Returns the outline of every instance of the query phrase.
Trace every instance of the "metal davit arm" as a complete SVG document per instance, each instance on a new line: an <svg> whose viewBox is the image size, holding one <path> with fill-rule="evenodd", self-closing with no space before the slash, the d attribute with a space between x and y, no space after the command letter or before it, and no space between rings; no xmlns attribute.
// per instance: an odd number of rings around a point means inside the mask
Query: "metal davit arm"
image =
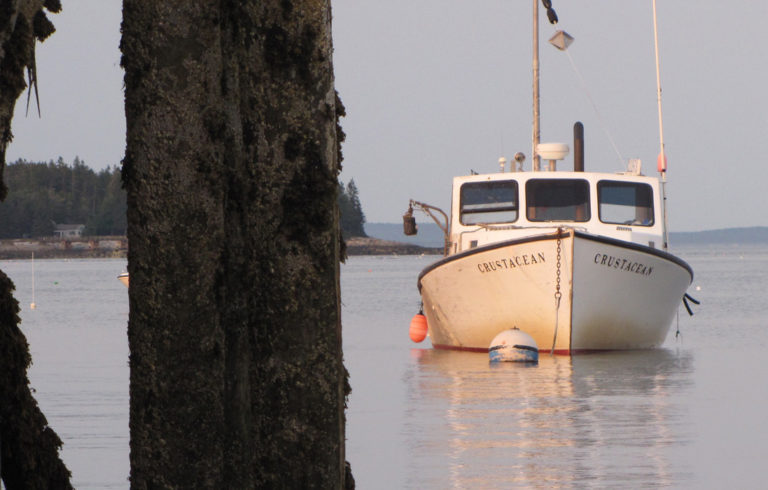
<svg viewBox="0 0 768 490"><path fill-rule="evenodd" d="M417 230L413 216L413 208L414 206L429 216L440 228L443 232L444 236L444 256L448 254L450 246L449 219L445 212L434 206L411 199L409 202L409 207L407 211L403 216L405 233L408 235L415 235ZM442 222L435 214L438 213L442 216ZM408 231L409 229L413 231L410 234Z"/></svg>

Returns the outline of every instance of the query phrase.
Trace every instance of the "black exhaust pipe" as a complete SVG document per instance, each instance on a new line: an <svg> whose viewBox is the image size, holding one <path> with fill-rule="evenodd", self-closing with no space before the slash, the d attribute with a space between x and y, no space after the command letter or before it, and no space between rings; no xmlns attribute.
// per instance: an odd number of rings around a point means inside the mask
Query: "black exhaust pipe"
<svg viewBox="0 0 768 490"><path fill-rule="evenodd" d="M574 172L584 172L584 128L582 122L576 122L574 125Z"/></svg>

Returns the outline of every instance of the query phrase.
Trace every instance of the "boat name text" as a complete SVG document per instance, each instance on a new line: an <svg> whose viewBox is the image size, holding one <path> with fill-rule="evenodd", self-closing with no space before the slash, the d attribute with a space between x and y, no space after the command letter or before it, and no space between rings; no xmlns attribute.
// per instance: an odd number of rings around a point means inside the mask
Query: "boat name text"
<svg viewBox="0 0 768 490"><path fill-rule="evenodd" d="M649 276L653 271L653 267L637 262L604 254L597 253L594 258L594 263L600 265L624 271L635 273L640 275Z"/></svg>
<svg viewBox="0 0 768 490"><path fill-rule="evenodd" d="M545 256L543 252L536 252L538 253L516 255L512 257L499 259L499 260L478 263L477 266L478 270L482 273L492 272L507 269L516 269L518 268L545 262Z"/></svg>

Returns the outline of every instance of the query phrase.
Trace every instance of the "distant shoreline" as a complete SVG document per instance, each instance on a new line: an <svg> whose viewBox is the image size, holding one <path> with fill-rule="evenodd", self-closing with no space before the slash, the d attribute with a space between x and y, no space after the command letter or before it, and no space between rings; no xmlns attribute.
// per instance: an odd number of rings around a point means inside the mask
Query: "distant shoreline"
<svg viewBox="0 0 768 490"><path fill-rule="evenodd" d="M369 237L351 237L345 240L347 255L351 256L362 255L440 255L443 253L442 248L428 247L412 244L385 240Z"/></svg>
<svg viewBox="0 0 768 490"><path fill-rule="evenodd" d="M729 228L689 232L681 232L671 231L669 239L672 246L685 245L762 244L768 244L768 227L764 226ZM442 231L438 226L430 222L419 222L418 227L418 235L412 236L404 236L402 223L365 223L365 230L367 234L385 240L400 242L432 248L441 246L444 239Z"/></svg>
<svg viewBox="0 0 768 490"><path fill-rule="evenodd" d="M70 258L125 258L127 254L127 238L120 236L106 236L102 237L75 237L68 239L6 239L0 240L0 260L18 260L34 258L45 259Z"/></svg>
<svg viewBox="0 0 768 490"><path fill-rule="evenodd" d="M44 259L79 258L127 258L128 238L120 236L108 237L80 237L67 240L53 239L0 239L0 260L16 260L31 259L33 252L35 258ZM346 254L350 256L373 255L442 255L442 247L434 246L437 227L431 231L429 224L421 224L426 240L414 243L414 237L405 237L402 233L402 225L388 224L376 224L377 231L386 238L362 237L351 237L346 239ZM768 227L751 227L714 230L695 232L674 232L669 235L672 245L681 245L768 244ZM397 241L402 235L403 241Z"/></svg>
<svg viewBox="0 0 768 490"><path fill-rule="evenodd" d="M36 259L127 258L127 239L123 237L84 237L65 240L4 239L0 241L0 260L18 260L31 259L33 254ZM345 240L346 246L346 252L348 256L372 255L435 255L442 254L442 248L428 247L412 244L369 237L352 237Z"/></svg>

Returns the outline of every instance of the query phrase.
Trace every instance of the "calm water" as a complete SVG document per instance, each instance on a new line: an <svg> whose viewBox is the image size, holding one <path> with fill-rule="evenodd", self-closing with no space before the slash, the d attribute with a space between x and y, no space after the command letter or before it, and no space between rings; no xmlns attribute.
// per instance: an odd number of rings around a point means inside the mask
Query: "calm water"
<svg viewBox="0 0 768 490"><path fill-rule="evenodd" d="M347 452L359 489L560 487L627 488L658 487L691 488L758 487L764 483L763 469L768 437L768 389L765 382L768 372L763 358L768 342L765 292L768 281L768 247L722 247L677 249L697 272L690 294L703 302L691 319L681 306L678 339L674 324L665 348L653 351L561 357L543 356L535 367L507 363L491 367L485 354L432 351L428 341L415 345L408 339L408 325L420 302L414 285L418 271L435 257L353 257L342 268L345 361L353 390L348 404ZM30 375L39 402L49 421L65 442L63 454L77 488L127 488L128 440L127 291L114 277L126 267L122 260L37 261L35 267L37 308L32 312L31 261L2 261L0 267L15 280L23 324L35 360Z"/></svg>

